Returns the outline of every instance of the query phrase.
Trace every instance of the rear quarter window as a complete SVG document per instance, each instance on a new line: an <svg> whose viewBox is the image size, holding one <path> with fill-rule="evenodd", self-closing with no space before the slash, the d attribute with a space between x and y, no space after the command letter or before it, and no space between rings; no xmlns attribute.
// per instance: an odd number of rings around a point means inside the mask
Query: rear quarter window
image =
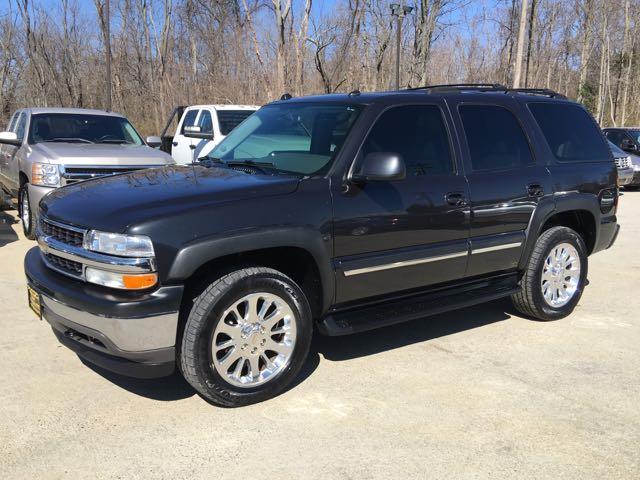
<svg viewBox="0 0 640 480"><path fill-rule="evenodd" d="M595 121L586 110L577 105L554 103L531 103L527 105L535 120L541 129L551 151L559 162L606 162L611 160L610 151Z"/></svg>

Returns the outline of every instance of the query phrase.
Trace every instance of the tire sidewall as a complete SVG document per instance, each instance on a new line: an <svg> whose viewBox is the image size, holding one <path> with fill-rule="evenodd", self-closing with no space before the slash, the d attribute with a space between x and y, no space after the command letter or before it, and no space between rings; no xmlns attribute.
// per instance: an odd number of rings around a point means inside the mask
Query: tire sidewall
<svg viewBox="0 0 640 480"><path fill-rule="evenodd" d="M534 268L534 276L535 282L533 290L533 298L536 305L549 319L557 319L562 318L570 314L578 303L584 290L588 271L588 258L585 245L582 239L574 230L565 227L556 229L547 239L543 253L540 257L540 260ZM579 255L581 272L577 289L570 301L561 307L553 307L546 302L543 295L541 285L541 278L545 262L548 256L555 247L561 243L569 243L575 248Z"/></svg>
<svg viewBox="0 0 640 480"><path fill-rule="evenodd" d="M31 238L33 231L33 212L31 207L29 195L28 190L28 184L24 184L20 189L19 194L19 214L25 236L28 238ZM23 217L23 209L24 199L25 195L27 199L27 207L29 210L29 225L25 224Z"/></svg>
<svg viewBox="0 0 640 480"><path fill-rule="evenodd" d="M265 272L245 277L231 285L223 291L205 307L201 314L203 318L193 346L197 373L210 393L217 397L221 396L235 404L254 403L273 396L285 389L299 371L307 356L311 342L312 330L311 312L307 300L300 288L286 277ZM222 319L223 312L242 297L253 292L262 292L275 294L287 303L295 314L296 330L296 341L292 355L287 366L272 380L262 385L248 388L237 387L227 382L213 366L211 348L215 328ZM198 311L199 302L193 308Z"/></svg>

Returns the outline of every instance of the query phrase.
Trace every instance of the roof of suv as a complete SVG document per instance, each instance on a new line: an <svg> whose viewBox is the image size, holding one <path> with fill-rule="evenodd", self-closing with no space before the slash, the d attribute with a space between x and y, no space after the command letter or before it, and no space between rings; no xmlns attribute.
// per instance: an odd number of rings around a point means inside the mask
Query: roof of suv
<svg viewBox="0 0 640 480"><path fill-rule="evenodd" d="M363 92L355 91L347 94L341 93L314 95L299 97L291 97L286 94L280 99L271 103L298 102L347 103L366 105L376 103L391 103L401 98L424 99L427 94L441 97L462 95L477 99L492 96L504 98L505 94L530 99L544 99L558 101L570 101L563 95L548 89L513 89L496 84L494 85L441 85L393 91L371 92Z"/></svg>
<svg viewBox="0 0 640 480"><path fill-rule="evenodd" d="M33 114L42 114L46 113L57 114L76 114L97 115L110 116L121 117L125 117L118 113L101 110L93 109L76 108L56 107L36 107L34 108L29 108L23 109L29 111Z"/></svg>

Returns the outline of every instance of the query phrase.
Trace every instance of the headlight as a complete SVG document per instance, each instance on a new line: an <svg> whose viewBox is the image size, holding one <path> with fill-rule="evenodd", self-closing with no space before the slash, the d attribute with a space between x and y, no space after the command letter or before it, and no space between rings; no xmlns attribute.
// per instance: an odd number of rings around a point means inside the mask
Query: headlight
<svg viewBox="0 0 640 480"><path fill-rule="evenodd" d="M33 163L31 171L31 183L34 185L56 187L60 185L60 174L58 165L45 163Z"/></svg>
<svg viewBox="0 0 640 480"><path fill-rule="evenodd" d="M157 282L157 273L135 274L128 274L106 271L90 267L85 268L85 277L88 282L112 288L131 290L137 290L146 289L154 286Z"/></svg>
<svg viewBox="0 0 640 480"><path fill-rule="evenodd" d="M94 230L90 230L85 236L84 243L84 248L93 251L111 255L130 257L154 257L154 252L153 245L149 237L140 235L127 235L102 232Z"/></svg>

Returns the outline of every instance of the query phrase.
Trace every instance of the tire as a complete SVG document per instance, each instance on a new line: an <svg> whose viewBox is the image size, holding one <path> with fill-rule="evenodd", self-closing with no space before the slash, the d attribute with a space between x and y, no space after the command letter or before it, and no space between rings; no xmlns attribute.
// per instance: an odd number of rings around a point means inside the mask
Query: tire
<svg viewBox="0 0 640 480"><path fill-rule="evenodd" d="M216 405L226 407L238 407L266 400L279 394L294 380L304 363L309 351L313 328L311 311L305 295L295 282L276 270L260 267L253 267L238 270L223 276L208 286L194 301L186 321L178 355L179 368L187 381L207 400ZM255 301L253 312L265 310L262 316L249 315L249 305ZM270 325L283 312L290 312L280 321ZM234 344L227 349L222 348L230 342ZM268 349L270 345L276 346L278 351ZM235 357L242 356L236 361L229 360ZM288 333L271 333L283 331Z"/></svg>
<svg viewBox="0 0 640 480"><path fill-rule="evenodd" d="M556 320L569 316L579 301L586 283L588 268L588 257L584 242L580 235L570 228L564 227L553 227L545 232L538 238L521 281L521 290L510 297L516 309L524 315L541 320ZM554 264L553 261L545 266L549 258L555 259L557 255L563 256L563 247L565 252L572 252L567 259ZM577 255L577 262L570 259ZM562 297L563 293L569 297ZM552 300L556 295L556 302ZM565 267L562 262L567 262Z"/></svg>
<svg viewBox="0 0 640 480"><path fill-rule="evenodd" d="M27 239L34 240L36 236L35 233L35 228L31 205L28 190L28 184L25 183L19 190L19 198L18 202L19 214L23 229L24 234Z"/></svg>

